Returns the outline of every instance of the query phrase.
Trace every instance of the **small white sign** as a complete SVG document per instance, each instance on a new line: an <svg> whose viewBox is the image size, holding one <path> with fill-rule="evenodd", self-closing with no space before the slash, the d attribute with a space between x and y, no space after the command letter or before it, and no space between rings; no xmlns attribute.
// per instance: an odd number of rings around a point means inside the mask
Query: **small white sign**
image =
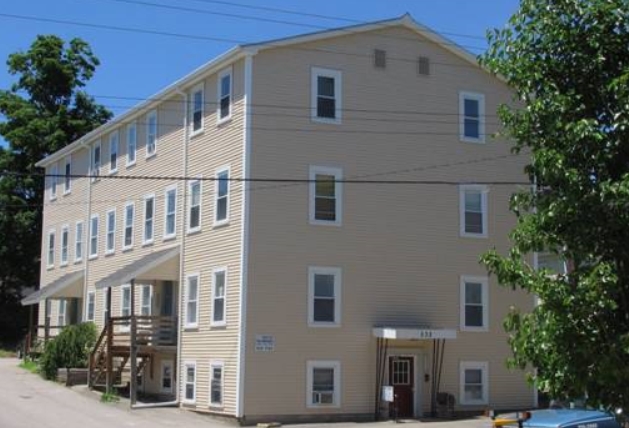
<svg viewBox="0 0 629 428"><path fill-rule="evenodd" d="M389 386L385 385L386 386L382 386L382 401L387 402L393 402L394 400L394 390L393 386Z"/></svg>
<svg viewBox="0 0 629 428"><path fill-rule="evenodd" d="M275 340L274 336L270 335L256 335L255 352L270 352L274 350L275 344Z"/></svg>

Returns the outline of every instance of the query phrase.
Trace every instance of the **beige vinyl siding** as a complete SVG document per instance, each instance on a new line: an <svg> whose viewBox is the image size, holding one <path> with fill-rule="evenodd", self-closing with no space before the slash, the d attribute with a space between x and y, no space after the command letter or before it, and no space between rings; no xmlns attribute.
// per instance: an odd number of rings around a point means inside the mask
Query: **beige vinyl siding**
<svg viewBox="0 0 629 428"><path fill-rule="evenodd" d="M377 325L409 325L459 329L460 275L487 275L478 262L480 254L489 249L507 250L507 232L515 225L507 201L515 186L490 185L488 197L488 240L459 237L459 189L457 185L425 185L343 184L342 227L309 225L309 188L303 183L252 191L247 306L245 414L254 419L266 415L373 414L377 343L370 330ZM364 35L352 35L291 48L262 51L254 59L251 173L252 177L308 178L309 166L342 168L343 177L391 180L433 180L469 183L484 181L526 181L521 169L526 159L509 156L509 146L488 138L486 145L459 142L459 91L485 93L488 134L497 131L495 113L499 103L511 101L508 89L495 79L435 45L404 29L387 29ZM501 322L510 304L531 308L532 297L498 288L492 278L489 283L490 328L488 333L459 333L458 339L447 342L441 391L453 393L459 404L459 360L489 361L490 403L499 408L531 405L533 396L520 372L507 372L503 363L509 352ZM308 269L311 265L342 268L342 320L339 328L308 328ZM315 123L310 120L311 66L342 71L342 124L336 125ZM342 364L341 408L314 409L306 407L306 362L310 360L336 360ZM274 352L254 352L255 337L260 334L275 336ZM386 49L389 60L385 70L373 68L373 48ZM428 56L431 62L431 76L418 76L417 57ZM428 343L412 343L415 348L424 346L428 373L431 351ZM421 383L424 407L428 405L430 383ZM362 56L314 52L314 48L354 53ZM286 106L285 110L266 108L258 104ZM383 111L405 111L409 114L392 114Z"/></svg>

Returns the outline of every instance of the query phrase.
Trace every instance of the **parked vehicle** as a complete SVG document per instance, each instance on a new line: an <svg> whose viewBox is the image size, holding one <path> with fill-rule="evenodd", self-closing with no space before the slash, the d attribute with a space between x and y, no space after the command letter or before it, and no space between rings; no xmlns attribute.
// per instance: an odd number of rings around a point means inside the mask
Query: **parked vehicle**
<svg viewBox="0 0 629 428"><path fill-rule="evenodd" d="M492 417L494 427L523 428L620 428L621 426L617 421L614 415L606 412L594 410L557 408L559 409L546 409Z"/></svg>

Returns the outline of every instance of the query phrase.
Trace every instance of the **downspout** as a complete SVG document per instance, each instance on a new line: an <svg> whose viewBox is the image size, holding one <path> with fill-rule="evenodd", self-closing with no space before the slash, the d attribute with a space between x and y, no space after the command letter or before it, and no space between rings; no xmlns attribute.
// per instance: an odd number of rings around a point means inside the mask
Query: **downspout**
<svg viewBox="0 0 629 428"><path fill-rule="evenodd" d="M87 249L87 245L84 245L86 234L90 225L90 221L92 198L91 192L92 182L91 178L87 177L87 197L86 216L86 220L83 225L82 235L81 238L82 258L84 261L84 267L83 304L83 313L82 317L83 321L87 321L88 303L87 292L88 288L89 260ZM91 168L92 156L91 149L87 141L83 141L80 145L88 150L88 176L92 173ZM75 246L74 251L76 252L76 223L74 226L75 238ZM76 259L76 253L73 255ZM94 305L96 309L96 304L94 304Z"/></svg>

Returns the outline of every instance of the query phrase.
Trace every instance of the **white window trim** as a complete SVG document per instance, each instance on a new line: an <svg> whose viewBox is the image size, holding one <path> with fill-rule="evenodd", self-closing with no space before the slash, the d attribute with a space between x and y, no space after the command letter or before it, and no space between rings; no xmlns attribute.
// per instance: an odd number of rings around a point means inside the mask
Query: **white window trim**
<svg viewBox="0 0 629 428"><path fill-rule="evenodd" d="M459 117L460 141L465 142L482 144L485 143L485 94L463 91L459 92ZM479 138L474 138L465 136L465 111L464 102L466 99L478 101L479 111Z"/></svg>
<svg viewBox="0 0 629 428"><path fill-rule="evenodd" d="M46 249L46 266L48 270L54 268L55 256L56 237L56 233L55 229L50 229L47 234ZM52 253L50 247L51 246L51 237L53 238ZM52 254L52 261L50 256Z"/></svg>
<svg viewBox="0 0 629 428"><path fill-rule="evenodd" d="M155 238L156 202L155 194L149 194L144 196L143 201L143 219L142 226L142 245L149 245L154 242ZM147 213L147 201L152 199L153 207L153 214L151 223L151 227L152 231L150 239L146 239L146 235L147 227L146 229Z"/></svg>
<svg viewBox="0 0 629 428"><path fill-rule="evenodd" d="M58 173L58 166L56 163L50 167L50 188L49 199L54 201L57 197L57 193L58 179L60 177L57 177Z"/></svg>
<svg viewBox="0 0 629 428"><path fill-rule="evenodd" d="M190 137L194 137L204 133L205 127L205 92L204 83L201 83L192 88L190 94L191 94L190 98L191 102L190 109ZM200 129L194 130L194 112L195 104L194 95L200 91L201 93L201 124Z"/></svg>
<svg viewBox="0 0 629 428"><path fill-rule="evenodd" d="M126 127L126 140L125 138L126 146L126 168L130 167L136 164L137 160L137 140L138 142L137 135L137 126L136 122L130 122ZM129 150L129 146L130 142L129 135L131 129L134 129L134 136L135 140L134 149L134 157L132 161L130 161Z"/></svg>
<svg viewBox="0 0 629 428"><path fill-rule="evenodd" d="M225 376L224 361L222 360L210 360L210 366L208 390L208 401L209 407L218 408L224 408L224 380ZM212 402L212 384L213 372L212 374L214 368L221 368L221 402Z"/></svg>
<svg viewBox="0 0 629 428"><path fill-rule="evenodd" d="M67 324L67 301L64 297L58 300L57 326L66 326Z"/></svg>
<svg viewBox="0 0 629 428"><path fill-rule="evenodd" d="M217 120L217 125L230 121L232 117L233 109L233 78L232 67L227 67L229 68L225 69L218 74L217 83L217 110L216 114ZM229 114L221 119L221 100L222 96L221 91L221 82L223 77L228 75L230 76L229 107Z"/></svg>
<svg viewBox="0 0 629 428"><path fill-rule="evenodd" d="M121 317L126 316L125 314L124 316L124 294L125 290L129 290L129 293L131 293L131 285L129 284L122 284L120 288L121 289L120 296L120 308L119 312ZM130 294L129 303L129 313L131 313L131 301L133 300ZM124 325L121 327L125 327Z"/></svg>
<svg viewBox="0 0 629 428"><path fill-rule="evenodd" d="M337 267L325 267L311 266L308 270L308 327L322 327L324 328L329 327L341 327L342 287L342 269ZM314 319L314 278L315 274L330 275L334 276L334 311L335 322L315 322Z"/></svg>
<svg viewBox="0 0 629 428"><path fill-rule="evenodd" d="M75 239L74 244L75 242L74 248L75 254L74 262L77 263L83 261L83 255L85 250L84 243L85 229L83 221L77 221L75 227ZM81 238L79 241L78 230L80 224L81 226ZM80 256L77 250L80 244L81 249Z"/></svg>
<svg viewBox="0 0 629 428"><path fill-rule="evenodd" d="M211 307L211 312L210 325L214 327L223 327L227 325L227 301L228 279L228 271L227 267L218 267L212 270ZM224 294L222 298L223 300L223 319L218 321L214 321L214 312L216 296L215 294L216 288L216 273L224 272Z"/></svg>
<svg viewBox="0 0 629 428"><path fill-rule="evenodd" d="M96 252L92 254L92 245L91 245L93 234L93 229L92 227L93 223L93 219L97 219L98 230L100 227L100 222L98 214L92 214L90 217L88 236L88 260L94 259L98 257L98 253L99 241L98 231L97 229L95 235L96 241Z"/></svg>
<svg viewBox="0 0 629 428"><path fill-rule="evenodd" d="M186 404L195 404L196 402L197 392L196 387L198 376L197 366L196 361L184 361L184 369L182 379L182 384L183 388L182 395L182 402ZM188 383L187 380L187 369L193 366L195 375L193 385L193 395L194 395L193 399L188 399L186 396L186 387Z"/></svg>
<svg viewBox="0 0 629 428"><path fill-rule="evenodd" d="M215 189L214 206L213 227L217 227L229 224L230 218L230 193L231 189L230 182L231 173L229 164L217 169L215 172ZM224 172L227 172L227 193L226 197L227 201L226 208L226 215L225 219L221 220L217 220L218 210L219 184L218 175Z"/></svg>
<svg viewBox="0 0 629 428"><path fill-rule="evenodd" d="M484 405L488 404L489 400L488 367L488 362L468 361L461 361L460 365L459 382L460 386L459 397L459 403L462 405ZM465 369L480 369L482 372L482 386L483 398L480 400L475 400L469 401L465 399Z"/></svg>
<svg viewBox="0 0 629 428"><path fill-rule="evenodd" d="M68 265L70 257L70 243L69 224L64 224L61 229L60 240L60 256L59 261L60 259L59 267L63 267ZM65 232L67 235L66 256L64 261L63 254L63 238Z"/></svg>
<svg viewBox="0 0 629 428"><path fill-rule="evenodd" d="M108 315L111 319L111 313L108 312L108 307L107 309L108 303L108 295L109 297L108 290L110 289L103 289L103 313L102 311L103 319L103 323L105 326L107 317Z"/></svg>
<svg viewBox="0 0 629 428"><path fill-rule="evenodd" d="M174 360L161 360L160 369L160 391L163 393L172 393L174 385ZM163 384L164 376L164 366L170 365L170 369L171 377L170 375L171 384L170 388L164 388ZM196 378L196 369L195 371L195 380Z"/></svg>
<svg viewBox="0 0 629 428"><path fill-rule="evenodd" d="M117 173L118 169L120 155L120 138L119 131L115 129L109 136L109 174L113 174ZM111 159L113 152L112 150L113 146L112 141L116 140L116 163L114 168L112 168ZM101 155L102 157L102 152Z"/></svg>
<svg viewBox="0 0 629 428"><path fill-rule="evenodd" d="M307 376L306 389L306 406L309 408L339 408L341 405L341 364L339 361L325 360L309 360L307 363L307 371L306 378ZM312 399L313 391L313 368L330 368L334 369L334 381L333 404L320 404L314 403Z"/></svg>
<svg viewBox="0 0 629 428"><path fill-rule="evenodd" d="M460 331L479 332L485 332L489 331L489 307L488 284L488 277L470 276L464 276L466 275L460 277ZM483 313L483 325L480 327L470 326L466 326L465 313L466 301L465 297L466 287L466 283L477 283L481 284L481 290Z"/></svg>
<svg viewBox="0 0 629 428"><path fill-rule="evenodd" d="M86 316L86 320L92 322L95 320L96 304L95 291L88 291L87 296ZM92 305L93 311L90 318L90 313L89 309L90 303L90 299L92 299Z"/></svg>
<svg viewBox="0 0 629 428"><path fill-rule="evenodd" d="M200 310L199 312L200 278L200 274L197 272L195 272L187 275L186 276L185 292L184 305L184 329L194 329L198 328L199 322ZM195 322L188 322L188 316L189 290L189 282L191 278L196 278L197 283L196 292L196 318Z"/></svg>
<svg viewBox="0 0 629 428"><path fill-rule="evenodd" d="M134 227L136 214L135 209L135 202L127 202L124 207L123 217L122 238L122 250L124 251L128 250L132 248L134 244L134 236L135 232ZM126 245L126 241L127 217L127 209L130 205L133 209L133 217L131 223L131 243L128 245Z"/></svg>
<svg viewBox="0 0 629 428"><path fill-rule="evenodd" d="M186 219L186 232L189 234L196 233L201 231L202 225L202 212L203 182L199 177L199 179L188 181L188 195ZM190 227L191 218L192 200L192 185L199 183L199 225L193 228Z"/></svg>
<svg viewBox="0 0 629 428"><path fill-rule="evenodd" d="M105 255L110 255L115 253L116 241L115 237L116 233L116 209L111 209L106 212L105 222L106 220L105 229ZM112 240L112 248L108 248L109 242L109 232L110 234L109 225L109 217L113 212L113 221Z"/></svg>
<svg viewBox="0 0 629 428"><path fill-rule="evenodd" d="M72 187L72 157L73 156L69 155L65 157L64 166L64 182L63 186L64 190L63 195L67 195L71 193ZM70 165L70 177L68 178L67 179L66 172L67 165Z"/></svg>
<svg viewBox="0 0 629 428"><path fill-rule="evenodd" d="M343 170L340 168L317 166L310 166L309 171L309 219L311 225L342 226L343 186L338 181L343 179ZM316 186L315 178L317 174L332 175L335 177L336 217L334 221L319 220L315 218Z"/></svg>
<svg viewBox="0 0 629 428"><path fill-rule="evenodd" d="M152 110L145 115L146 120L145 151L145 158L147 159L151 158L155 156L157 152L158 139L159 131L159 124L158 119L157 110ZM149 150L150 122L152 117L155 117L155 133L154 150L150 153Z"/></svg>
<svg viewBox="0 0 629 428"><path fill-rule="evenodd" d="M164 194L164 221L163 240L167 240L172 239L176 237L177 225L177 189L177 185L175 184L170 186L166 187ZM173 221L174 225L174 229L172 233L167 233L167 229L168 205L168 192L175 191L174 214L174 219Z"/></svg>
<svg viewBox="0 0 629 428"><path fill-rule="evenodd" d="M100 175L103 163L103 157L101 141L99 140L91 146L90 157L90 175L92 175L91 181L94 182L97 180ZM94 156L95 158L96 146L99 150L99 163L96 167Z"/></svg>
<svg viewBox="0 0 629 428"><path fill-rule="evenodd" d="M315 67L311 67L311 120L314 122L333 124L342 124L342 71L330 69ZM317 116L318 81L319 76L334 78L335 106L335 119L320 117Z"/></svg>
<svg viewBox="0 0 629 428"><path fill-rule="evenodd" d="M141 313L144 306L144 294L146 290L148 290L149 300L148 312L148 316L151 316L153 313L152 302L153 304L153 286L150 284L142 284L140 288L140 315L145 315Z"/></svg>
<svg viewBox="0 0 629 428"><path fill-rule="evenodd" d="M460 234L461 237L478 238L488 238L488 196L489 190L488 186L482 185L475 185L460 185L459 188ZM470 233L465 231L465 193L468 191L479 191L481 195L482 222L483 232L479 234L475 233Z"/></svg>

